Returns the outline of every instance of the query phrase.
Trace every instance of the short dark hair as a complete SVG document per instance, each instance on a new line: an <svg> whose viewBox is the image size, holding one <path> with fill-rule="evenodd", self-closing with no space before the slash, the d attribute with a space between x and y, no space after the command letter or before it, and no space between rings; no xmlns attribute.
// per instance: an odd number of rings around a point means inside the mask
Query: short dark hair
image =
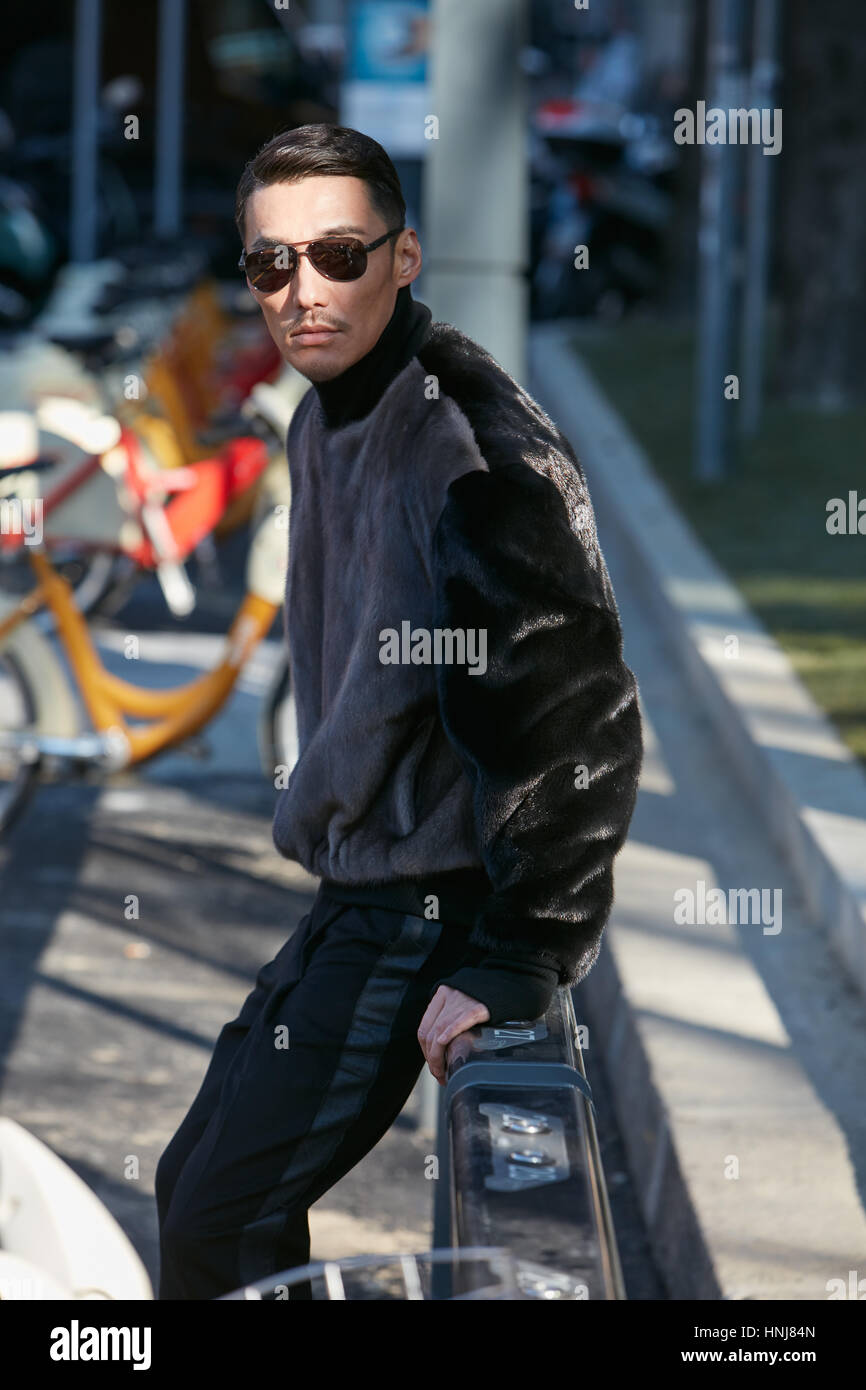
<svg viewBox="0 0 866 1390"><path fill-rule="evenodd" d="M258 188L282 182L297 182L309 176L340 175L360 178L367 184L372 208L383 220L388 229L405 226L406 206L397 172L385 149L375 140L354 129L328 123L305 124L278 134L268 141L246 165L237 188L235 217L242 244L245 238L245 214L249 197ZM393 252L394 242L392 238L389 242Z"/></svg>

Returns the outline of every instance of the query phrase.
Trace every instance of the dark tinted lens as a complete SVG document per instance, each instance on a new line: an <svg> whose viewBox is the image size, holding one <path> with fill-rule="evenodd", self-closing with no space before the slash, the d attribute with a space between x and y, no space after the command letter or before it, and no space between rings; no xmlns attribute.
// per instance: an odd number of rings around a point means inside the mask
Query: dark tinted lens
<svg viewBox="0 0 866 1390"><path fill-rule="evenodd" d="M320 273L332 279L345 281L358 278L364 273L366 266L366 254L362 242L355 240L346 241L323 241L311 243L308 249L311 262Z"/></svg>
<svg viewBox="0 0 866 1390"><path fill-rule="evenodd" d="M263 250L251 253L245 259L245 273L251 285L262 293L271 293L285 286L291 278L296 262L296 254L293 248L276 250Z"/></svg>

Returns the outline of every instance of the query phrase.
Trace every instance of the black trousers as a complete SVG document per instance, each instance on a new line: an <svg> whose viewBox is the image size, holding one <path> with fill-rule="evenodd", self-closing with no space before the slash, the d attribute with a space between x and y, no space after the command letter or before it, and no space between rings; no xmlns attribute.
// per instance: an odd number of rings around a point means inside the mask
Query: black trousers
<svg viewBox="0 0 866 1390"><path fill-rule="evenodd" d="M309 1207L367 1154L392 1125L412 1091L425 1061L416 1035L434 981L468 959L466 926L438 922L375 906L338 904L320 889L311 910L273 960L263 967L238 1016L222 1028L198 1096L158 1162L156 1178L161 1264L158 1299L210 1299L310 1261ZM311 1297L307 1283L290 1297Z"/></svg>

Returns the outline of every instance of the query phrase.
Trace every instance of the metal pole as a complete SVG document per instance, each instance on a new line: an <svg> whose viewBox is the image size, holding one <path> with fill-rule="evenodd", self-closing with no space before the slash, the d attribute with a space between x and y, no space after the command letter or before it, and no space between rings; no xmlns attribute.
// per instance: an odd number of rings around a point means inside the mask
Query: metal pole
<svg viewBox="0 0 866 1390"><path fill-rule="evenodd" d="M430 135L423 173L425 296L435 319L452 323L489 351L520 383L526 380L528 220L526 115L524 81L519 59L527 34L526 0L435 0L432 6Z"/></svg>
<svg viewBox="0 0 866 1390"><path fill-rule="evenodd" d="M343 0L310 0L309 7L310 22L318 24L340 24L344 21L343 6Z"/></svg>
<svg viewBox="0 0 866 1390"><path fill-rule="evenodd" d="M73 110L70 211L69 257L72 262L91 262L96 257L98 228L99 84L101 61L101 0L76 0L73 69Z"/></svg>
<svg viewBox="0 0 866 1390"><path fill-rule="evenodd" d="M154 230L158 237L175 238L181 233L181 186L184 94L183 90L186 13L186 0L160 0L158 23L157 109Z"/></svg>
<svg viewBox="0 0 866 1390"><path fill-rule="evenodd" d="M742 437L753 437L759 430L763 398L763 379L767 289L769 271L772 171L775 157L765 156L761 148L757 145L747 151L747 218L741 353L742 368L741 379L742 406L740 420ZM750 106L773 109L779 71L777 57L779 30L779 0L756 0Z"/></svg>
<svg viewBox="0 0 866 1390"><path fill-rule="evenodd" d="M724 397L724 379L735 372L735 287L738 232L736 206L740 150L727 141L703 145L700 202L699 248L700 264L698 342L698 403L696 477L706 481L720 480L729 471L732 402ZM745 0L712 0L709 35L708 74L713 107L727 112L740 106L743 89L741 58L745 16ZM729 122L725 133L731 135Z"/></svg>

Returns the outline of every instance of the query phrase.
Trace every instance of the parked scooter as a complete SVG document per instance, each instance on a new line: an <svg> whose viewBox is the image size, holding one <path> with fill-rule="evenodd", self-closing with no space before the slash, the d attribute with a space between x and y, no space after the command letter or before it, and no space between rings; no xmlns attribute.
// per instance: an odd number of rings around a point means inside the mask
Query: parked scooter
<svg viewBox="0 0 866 1390"><path fill-rule="evenodd" d="M33 190L20 180L0 173L0 327L20 327L31 320L47 297L59 259L57 242L50 232L40 211L39 201ZM0 109L0 159L10 149L14 139L11 124Z"/></svg>
<svg viewBox="0 0 866 1390"><path fill-rule="evenodd" d="M617 319L654 293L661 278L664 231L674 208L669 178L675 159L661 138L655 117L637 115L615 107L566 100L547 102L538 109L533 122L539 156L533 162L534 206L547 197L545 225L536 232L536 254L531 273L531 301L533 316L541 319L590 316Z"/></svg>
<svg viewBox="0 0 866 1390"><path fill-rule="evenodd" d="M27 190L57 249L57 263L65 261L70 253L71 216L70 173L72 166L72 131L68 128L22 133L4 112L0 122L0 174ZM135 89L116 82L103 88L97 116L98 159L96 175L94 212L98 245L101 251L129 245L142 235L142 219L124 170L129 144L123 140L118 102L123 102L129 111Z"/></svg>

